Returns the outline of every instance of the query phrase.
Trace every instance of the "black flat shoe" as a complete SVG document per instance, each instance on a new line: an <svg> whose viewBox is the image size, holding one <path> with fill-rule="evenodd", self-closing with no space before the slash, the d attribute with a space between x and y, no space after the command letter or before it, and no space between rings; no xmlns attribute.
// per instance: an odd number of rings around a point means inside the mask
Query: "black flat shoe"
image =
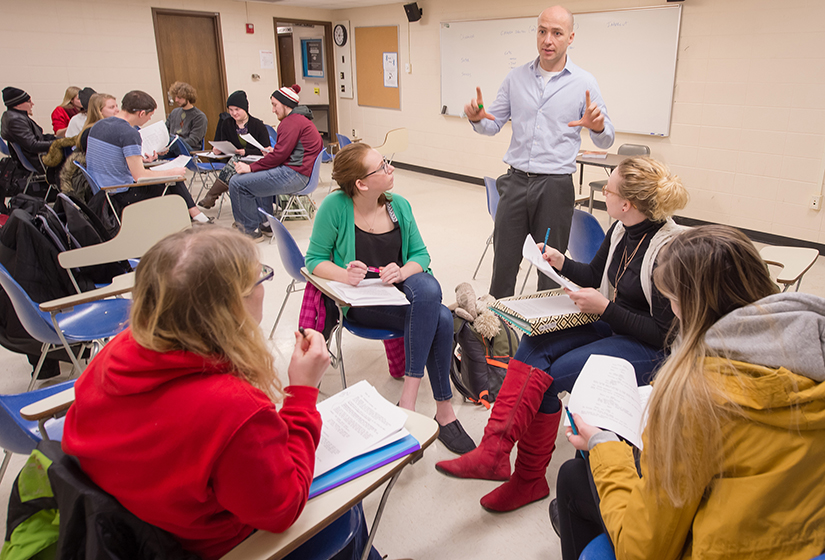
<svg viewBox="0 0 825 560"><path fill-rule="evenodd" d="M560 537L559 516L559 512L557 499L554 498L549 505L549 515L552 526L556 534Z"/></svg>
<svg viewBox="0 0 825 560"><path fill-rule="evenodd" d="M440 427L438 438L447 449L456 454L462 455L471 451L476 448L476 446L470 436L465 432L457 418L456 420L446 425Z"/></svg>

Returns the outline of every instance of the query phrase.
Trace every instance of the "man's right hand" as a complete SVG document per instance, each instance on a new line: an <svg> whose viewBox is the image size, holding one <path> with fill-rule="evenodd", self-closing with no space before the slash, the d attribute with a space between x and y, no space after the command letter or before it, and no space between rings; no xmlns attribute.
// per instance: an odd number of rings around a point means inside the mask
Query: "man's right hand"
<svg viewBox="0 0 825 560"><path fill-rule="evenodd" d="M477 95L476 99L472 100L464 107L464 111L470 121L475 123L481 121L482 119L495 120L494 116L485 111L480 87L476 87Z"/></svg>

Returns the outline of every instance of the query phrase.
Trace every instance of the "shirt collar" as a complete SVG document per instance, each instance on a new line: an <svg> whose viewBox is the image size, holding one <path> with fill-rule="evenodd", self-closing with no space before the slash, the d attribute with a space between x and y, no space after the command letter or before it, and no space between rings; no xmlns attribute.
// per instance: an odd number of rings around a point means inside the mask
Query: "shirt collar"
<svg viewBox="0 0 825 560"><path fill-rule="evenodd" d="M560 73L572 73L576 66L572 62L568 52L566 55L566 61L565 65L563 69ZM540 76L539 63L539 58L538 56L531 62L530 67L534 72L536 76Z"/></svg>

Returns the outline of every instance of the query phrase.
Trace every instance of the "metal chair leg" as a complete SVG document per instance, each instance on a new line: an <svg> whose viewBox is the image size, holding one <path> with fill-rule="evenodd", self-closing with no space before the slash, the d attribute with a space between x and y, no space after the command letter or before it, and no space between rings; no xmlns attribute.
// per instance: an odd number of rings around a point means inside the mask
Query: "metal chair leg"
<svg viewBox="0 0 825 560"><path fill-rule="evenodd" d="M369 556L374 538L386 504L390 492L394 486L402 471L398 471L390 480L382 495L372 526L370 529L365 547L360 560L367 560Z"/></svg>
<svg viewBox="0 0 825 560"><path fill-rule="evenodd" d="M273 326L269 335L269 340L271 340L285 308L285 306L289 298L290 294L297 290L293 289L297 281L293 279L291 283L287 287L286 294L281 306L275 322Z"/></svg>
<svg viewBox="0 0 825 560"><path fill-rule="evenodd" d="M491 233L486 242L484 250L479 261L472 278L475 279L485 256L486 256L486 253L493 241L493 233Z"/></svg>
<svg viewBox="0 0 825 560"><path fill-rule="evenodd" d="M2 464L0 467L0 480L1 482L6 471L12 455L12 453L7 450L4 450L4 458Z"/></svg>
<svg viewBox="0 0 825 560"><path fill-rule="evenodd" d="M30 392L34 387L38 379L39 374L48 352L48 350L51 345L48 343L44 343L41 348L41 355L37 364L32 374L32 378L26 392ZM0 480L2 477L0 475Z"/></svg>
<svg viewBox="0 0 825 560"><path fill-rule="evenodd" d="M531 272L533 268L533 264L530 264L527 272L519 295L522 295L524 291Z"/></svg>

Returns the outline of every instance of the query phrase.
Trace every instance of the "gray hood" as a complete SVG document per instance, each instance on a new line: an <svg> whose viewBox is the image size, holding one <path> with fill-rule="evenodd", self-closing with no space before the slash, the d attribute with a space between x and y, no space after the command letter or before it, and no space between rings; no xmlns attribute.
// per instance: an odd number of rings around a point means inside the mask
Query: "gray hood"
<svg viewBox="0 0 825 560"><path fill-rule="evenodd" d="M784 367L792 372L820 382L825 380L825 299L808 294L798 293L782 293L766 297L752 304L736 310L724 316L706 333L705 340L710 353L736 360L772 368Z"/></svg>
<svg viewBox="0 0 825 560"><path fill-rule="evenodd" d="M313 114L311 110L307 106L303 105L298 105L292 110L290 114L295 113L304 116L309 120L313 120Z"/></svg>

